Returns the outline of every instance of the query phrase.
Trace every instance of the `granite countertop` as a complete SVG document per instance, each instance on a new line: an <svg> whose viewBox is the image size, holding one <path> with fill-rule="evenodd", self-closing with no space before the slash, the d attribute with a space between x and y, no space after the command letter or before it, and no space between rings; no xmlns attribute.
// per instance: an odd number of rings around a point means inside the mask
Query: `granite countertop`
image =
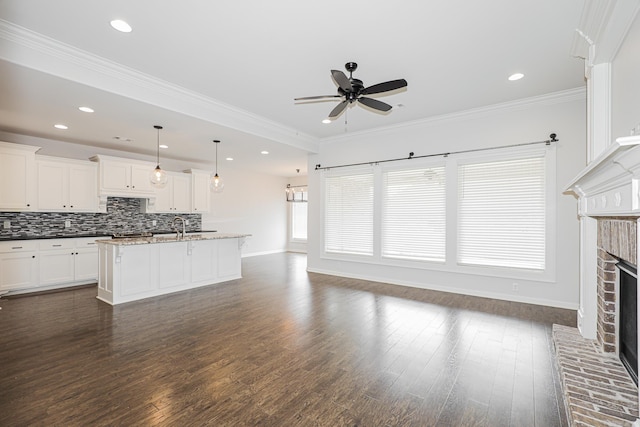
<svg viewBox="0 0 640 427"><path fill-rule="evenodd" d="M15 235L0 236L0 242L4 241L25 240L56 239L69 238L89 238L93 237L97 238L108 237L112 237L112 233L98 232L60 232L43 235L41 234L34 234L22 233ZM151 231L154 235L167 234L174 234L177 232L170 230L155 230ZM187 234L204 233L213 233L217 230L202 230L198 231L187 231Z"/></svg>
<svg viewBox="0 0 640 427"><path fill-rule="evenodd" d="M214 233L205 231L200 233L196 232L193 232L180 239L175 236L159 236L149 237L127 238L120 238L108 240L102 240L97 243L101 244L119 246L136 245L180 242L204 240L242 238L252 236L249 234L225 233Z"/></svg>

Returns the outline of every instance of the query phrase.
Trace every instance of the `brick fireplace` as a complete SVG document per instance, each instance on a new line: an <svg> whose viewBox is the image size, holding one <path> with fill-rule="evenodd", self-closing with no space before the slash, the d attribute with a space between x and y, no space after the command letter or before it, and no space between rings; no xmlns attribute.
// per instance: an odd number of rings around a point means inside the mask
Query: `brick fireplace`
<svg viewBox="0 0 640 427"><path fill-rule="evenodd" d="M617 353L616 332L618 322L616 310L616 302L620 300L616 294L616 265L620 259L636 266L637 248L637 223L635 218L598 218L597 245L598 256L597 275L597 340L604 352Z"/></svg>

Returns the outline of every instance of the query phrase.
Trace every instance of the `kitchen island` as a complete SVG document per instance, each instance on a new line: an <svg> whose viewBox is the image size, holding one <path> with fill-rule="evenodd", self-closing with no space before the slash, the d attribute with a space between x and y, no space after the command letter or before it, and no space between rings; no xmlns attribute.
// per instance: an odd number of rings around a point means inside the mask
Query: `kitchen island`
<svg viewBox="0 0 640 427"><path fill-rule="evenodd" d="M201 234L190 234L182 237L170 236L118 239L99 241L99 262L98 299L112 305L148 298L221 282L241 278L241 248L248 234L203 233Z"/></svg>

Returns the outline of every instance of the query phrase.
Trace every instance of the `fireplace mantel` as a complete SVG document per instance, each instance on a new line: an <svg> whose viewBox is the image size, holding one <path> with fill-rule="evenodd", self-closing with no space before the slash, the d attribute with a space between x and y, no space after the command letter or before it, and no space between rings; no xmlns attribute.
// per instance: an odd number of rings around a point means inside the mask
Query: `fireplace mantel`
<svg viewBox="0 0 640 427"><path fill-rule="evenodd" d="M617 138L613 144L574 178L569 185L565 188L565 192L572 192L579 197L579 214L583 216L640 216L640 135Z"/></svg>

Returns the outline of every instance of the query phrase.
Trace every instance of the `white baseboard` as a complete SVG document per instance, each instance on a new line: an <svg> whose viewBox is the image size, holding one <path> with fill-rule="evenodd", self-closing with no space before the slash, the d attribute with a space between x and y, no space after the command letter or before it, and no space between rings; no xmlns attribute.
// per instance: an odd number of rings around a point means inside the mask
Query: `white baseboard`
<svg viewBox="0 0 640 427"><path fill-rule="evenodd" d="M372 281L373 282L417 288L458 294L516 302L567 309L574 310L578 309L577 304L573 304L561 301L550 300L537 298L523 297L498 293L481 291L474 289L467 289L453 288L427 283L422 283L402 282L390 278L376 277L364 275L358 275L322 269L307 268L308 272L316 273L349 278Z"/></svg>

